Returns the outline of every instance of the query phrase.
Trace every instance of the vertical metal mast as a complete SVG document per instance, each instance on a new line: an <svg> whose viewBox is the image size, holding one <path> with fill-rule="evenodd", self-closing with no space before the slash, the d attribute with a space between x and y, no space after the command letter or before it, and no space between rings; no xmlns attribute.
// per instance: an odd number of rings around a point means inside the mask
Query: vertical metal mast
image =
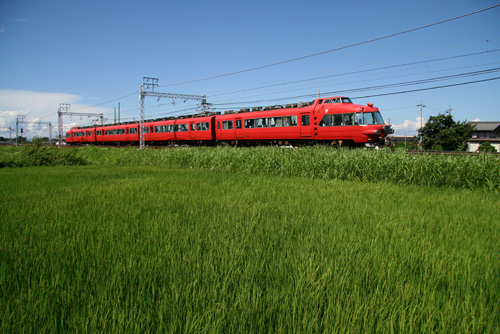
<svg viewBox="0 0 500 334"><path fill-rule="evenodd" d="M144 112L144 97L145 99L144 87L142 84L139 88L140 109L140 113L139 132L139 137L140 149L144 149L145 146L144 137L143 127L145 115Z"/></svg>
<svg viewBox="0 0 500 334"><path fill-rule="evenodd" d="M69 111L70 105L71 104L60 103L60 107L58 110L58 128L59 134L58 147L61 147L62 142L63 124L63 114L67 113Z"/></svg>
<svg viewBox="0 0 500 334"><path fill-rule="evenodd" d="M58 120L59 136L59 140L58 147L61 147L62 142L63 126L63 116L66 115L73 116L94 117L98 117L100 121L101 126L102 125L104 121L103 113L97 114L99 113L87 113L71 112L69 111L70 107L70 104L68 104L60 103L60 107L58 110Z"/></svg>
<svg viewBox="0 0 500 334"><path fill-rule="evenodd" d="M158 78L143 77L143 85L139 86L140 112L140 126L139 133L140 149L145 148L144 131L143 127L145 119L144 100L146 96L152 96L160 98L166 98L190 100L194 100L199 101L200 105L199 106L201 112L208 112L212 105L206 102L206 95L187 95L183 94L161 93L154 91L154 87L158 85Z"/></svg>

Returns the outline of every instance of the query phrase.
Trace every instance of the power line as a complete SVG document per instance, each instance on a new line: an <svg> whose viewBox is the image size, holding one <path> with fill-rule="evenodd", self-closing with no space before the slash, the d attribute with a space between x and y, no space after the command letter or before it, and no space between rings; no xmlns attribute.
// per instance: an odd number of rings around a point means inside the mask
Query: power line
<svg viewBox="0 0 500 334"><path fill-rule="evenodd" d="M499 52L500 49L494 49L496 50L491 50L479 52L453 56L433 59L429 60L420 61L409 63L386 66L357 71L348 72L317 77L286 82L251 88L235 91L213 95L210 97L214 97L239 93L268 88L283 86L298 83L330 78L370 72L394 68L423 64L442 61L445 60L457 59L467 57L485 54L490 53Z"/></svg>
<svg viewBox="0 0 500 334"><path fill-rule="evenodd" d="M282 61L260 66L242 70L218 75L204 78L171 84L166 85L162 85L162 87L172 86L185 84L209 80L229 76L248 72L271 67L284 64L317 56L354 47L382 40L416 31L463 18L495 8L500 6L500 3L486 8L465 14L448 19L436 22L422 26L387 35L356 43L336 48L315 53Z"/></svg>
<svg viewBox="0 0 500 334"><path fill-rule="evenodd" d="M377 86L338 91L328 92L323 94L332 96L340 93L353 92L357 92L366 90L370 90L412 85L427 83L461 77L486 74L500 71L500 68L483 71L479 71L467 73L463 73L459 75L451 76L439 77L416 81L412 81L392 84ZM252 105L253 104L271 101L277 101L297 99L313 98L317 96L316 94L305 94L307 95L302 95L261 100L249 101L214 104L214 106ZM412 92L430 90L476 83L489 81L498 79L497 77L492 79L487 79L456 84L417 89L392 93L387 93L364 96L352 97L353 99L358 98L376 97L380 96L400 94L408 92Z"/></svg>
<svg viewBox="0 0 500 334"><path fill-rule="evenodd" d="M485 82L492 81L500 79L500 77L495 77L495 78L473 81L461 83L447 85L439 86L432 87L419 89L403 91L389 93L379 94L364 96L353 97L353 99L357 99L375 97L376 97L401 94L409 93L422 91L433 90L437 89L453 87L472 84Z"/></svg>

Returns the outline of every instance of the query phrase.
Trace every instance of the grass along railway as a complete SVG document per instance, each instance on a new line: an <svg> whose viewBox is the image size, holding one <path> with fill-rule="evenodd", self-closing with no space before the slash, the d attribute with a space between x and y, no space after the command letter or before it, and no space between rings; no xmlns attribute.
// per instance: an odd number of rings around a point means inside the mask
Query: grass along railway
<svg viewBox="0 0 500 334"><path fill-rule="evenodd" d="M273 147L240 148L224 147L184 147L173 149L149 149L141 150L131 147L120 149L87 146L60 150L48 147L38 149L31 147L21 149L9 148L0 150L0 166L10 167L21 166L85 164L96 165L161 166L168 168L183 168L213 170L219 171L294 177L303 177L315 179L356 181L457 188L478 189L500 192L500 156L487 154L469 155L422 155L408 154L404 151L334 149L322 146L307 147L296 149Z"/></svg>

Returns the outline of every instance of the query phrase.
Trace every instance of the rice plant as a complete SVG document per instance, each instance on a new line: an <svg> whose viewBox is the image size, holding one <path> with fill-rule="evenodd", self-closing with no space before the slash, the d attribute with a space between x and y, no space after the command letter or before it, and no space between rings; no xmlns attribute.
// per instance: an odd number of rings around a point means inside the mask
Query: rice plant
<svg viewBox="0 0 500 334"><path fill-rule="evenodd" d="M236 159L226 162L227 150L202 150L200 155L188 150L154 151L120 151L120 160L129 153L125 163L144 166L96 165L67 167L5 168L0 170L0 259L0 332L282 332L492 332L500 332L500 263L497 258L500 253L499 193L470 190L428 187L334 180L334 171L323 174L301 169L290 161L303 159L301 166L320 165L319 171L332 164L328 159L309 162L311 151L271 150L272 158L258 150L233 150ZM341 167L358 168L336 176L364 180L363 163L375 155L362 153L352 162L335 160ZM269 172L286 176L303 173L303 177L287 177L261 174ZM183 169L165 168L172 160ZM266 162L265 170L258 169L255 161ZM351 152L337 151L330 154L340 157ZM114 160L111 149L106 160Z"/></svg>

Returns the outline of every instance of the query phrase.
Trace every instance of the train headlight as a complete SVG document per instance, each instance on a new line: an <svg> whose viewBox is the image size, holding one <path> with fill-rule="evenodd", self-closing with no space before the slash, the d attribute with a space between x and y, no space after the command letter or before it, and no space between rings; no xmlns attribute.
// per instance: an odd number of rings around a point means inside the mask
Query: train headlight
<svg viewBox="0 0 500 334"><path fill-rule="evenodd" d="M374 131L374 134L378 136L381 134L381 131L378 129Z"/></svg>

